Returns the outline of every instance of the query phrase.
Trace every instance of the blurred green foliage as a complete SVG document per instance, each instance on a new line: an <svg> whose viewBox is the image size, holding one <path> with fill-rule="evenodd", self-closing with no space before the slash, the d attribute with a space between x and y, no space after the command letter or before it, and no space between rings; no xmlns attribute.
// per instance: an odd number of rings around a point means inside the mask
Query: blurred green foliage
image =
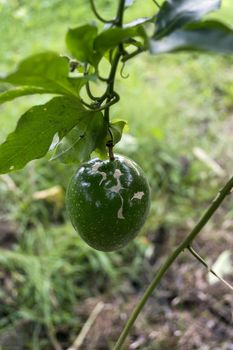
<svg viewBox="0 0 233 350"><path fill-rule="evenodd" d="M175 229L188 227L188 222L197 218L231 171L232 157L232 146L230 117L233 109L232 58L209 55L186 54L168 55L156 58L144 54L125 65L124 73L129 74L129 78L124 80L118 76L116 89L121 96L121 102L112 108L112 119L123 119L127 121L126 133L118 149L119 152L128 155L137 161L147 173L152 189L152 207L150 217L142 233L155 232L161 225ZM7 327L13 327L18 320L30 320L50 328L63 324L70 329L71 335L78 330L78 319L73 310L82 298L102 292L114 293L120 289L119 281L126 278L132 281L140 274L144 257L150 248L150 242L140 238L123 250L113 254L106 254L95 251L87 247L68 224L63 201L61 206L34 198L35 192L59 185L64 191L74 169L47 159L30 162L23 171L12 174L13 188L9 184L9 178L0 177L0 219L18 222L18 239L11 250L0 249L0 266L4 273L9 273L13 282L12 295L7 296L3 290L0 295L2 317L0 324L3 333ZM49 49L66 54L64 38L68 28L92 20L93 16L85 0L71 0L66 2L61 0L44 0L37 2L22 0L0 0L0 31L2 35L0 46L1 55L0 72L5 73L13 70L16 64L27 55ZM24 97L0 107L0 142L15 127L18 117L34 103L44 103L47 97ZM220 177L207 164L196 157L193 147L199 147L222 167L225 172L225 177ZM126 14L126 20L150 14L155 5L152 1L146 1L142 8L137 0L135 4ZM223 9L210 17L221 17L231 25L233 17L231 0L223 0ZM105 17L112 17L117 2L99 0L98 4ZM92 86L95 91L101 90L101 86ZM232 209L227 216L233 217Z"/></svg>

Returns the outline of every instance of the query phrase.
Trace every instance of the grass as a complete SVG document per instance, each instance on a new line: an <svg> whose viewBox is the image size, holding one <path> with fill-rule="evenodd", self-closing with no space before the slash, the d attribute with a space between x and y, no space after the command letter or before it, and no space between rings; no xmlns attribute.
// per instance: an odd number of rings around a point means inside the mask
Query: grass
<svg viewBox="0 0 233 350"><path fill-rule="evenodd" d="M124 72L129 74L129 78L124 80L118 77L116 87L121 96L121 102L112 108L112 119L124 119L128 122L126 136L119 147L119 152L129 155L142 165L152 186L152 206L151 215L141 235L156 231L158 227L165 226L174 230L181 227L186 229L200 213L225 179L220 177L209 167L195 156L193 148L198 147L221 165L227 175L231 172L232 148L231 132L226 132L233 107L232 70L232 58L210 55L184 54L156 57L144 54L125 65ZM126 249L115 254L104 254L91 250L80 240L67 221L64 204L58 208L53 204L32 199L36 191L59 185L65 191L68 180L74 169L45 159L31 162L23 171L10 175L17 189L13 191L8 188L4 180L0 177L0 214L2 218L18 222L19 238L12 250L1 249L0 260L1 270L10 275L13 282L12 295L0 294L0 300L9 300L3 304L5 315L0 324L3 333L9 327L14 327L18 320L28 320L35 322L34 335L38 338L37 325L45 325L49 328L58 327L63 324L72 332L80 326L79 319L74 314L73 310L82 298L103 292L101 288L106 287L104 291L113 295L121 289L119 281L123 279L137 279L140 274L143 259L149 252L151 248L150 242L140 237ZM4 34L0 43L1 58L0 72L10 72L21 59L28 55L48 49L62 53L66 52L64 39L67 28L91 21L93 17L85 0L72 0L68 2L57 0L35 2L10 0L6 2L0 0L0 31ZM48 97L22 97L15 102L6 104L0 108L0 142L14 129L20 115L33 104L43 103ZM151 0L141 7L140 1L136 1L134 6L125 14L127 22L139 16L149 15L155 6ZM222 10L212 16L222 18L231 25L233 17L231 0L224 0ZM112 17L114 12L114 1L97 1L106 18ZM227 218L233 218L233 211L229 210ZM33 349L43 349L44 344L36 348L33 344ZM230 208L230 204L226 203L226 208Z"/></svg>
<svg viewBox="0 0 233 350"><path fill-rule="evenodd" d="M0 267L12 278L12 284L7 293L4 287L0 294L0 299L5 301L1 307L2 316L0 323L0 345L1 343L1 336L5 331L13 330L23 321L33 325L34 333L39 326L48 330L48 334L43 337L53 341L50 335L62 329L70 332L72 338L73 331L78 332L82 324L77 315L76 309L80 304L80 300L102 293L108 293L108 290L114 290L116 294L123 289L119 285L119 280L130 274L132 280L142 273L142 267L140 263L143 253L143 249L135 244L125 249L124 253L103 254L90 248L83 242L69 225L64 225L59 227L50 227L48 232L44 227L40 226L33 230L28 230L22 234L19 244L12 250L0 249ZM24 342L30 342L31 331L23 332ZM42 334L38 334L38 342ZM136 247L138 254L134 255ZM130 268L133 262L134 268Z"/></svg>

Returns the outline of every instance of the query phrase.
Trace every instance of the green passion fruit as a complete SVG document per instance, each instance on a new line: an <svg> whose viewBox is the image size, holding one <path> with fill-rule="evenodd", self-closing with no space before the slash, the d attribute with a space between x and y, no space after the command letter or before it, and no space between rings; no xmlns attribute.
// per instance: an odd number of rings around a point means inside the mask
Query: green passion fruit
<svg viewBox="0 0 233 350"><path fill-rule="evenodd" d="M66 198L67 209L72 223L75 229L86 243L97 250L104 251L113 251L123 247L134 238L142 227L147 217L150 205L150 191L148 183L144 173L140 167L132 160L124 156L116 155L114 160L101 160L97 158L91 160L81 165L72 178L68 187Z"/></svg>

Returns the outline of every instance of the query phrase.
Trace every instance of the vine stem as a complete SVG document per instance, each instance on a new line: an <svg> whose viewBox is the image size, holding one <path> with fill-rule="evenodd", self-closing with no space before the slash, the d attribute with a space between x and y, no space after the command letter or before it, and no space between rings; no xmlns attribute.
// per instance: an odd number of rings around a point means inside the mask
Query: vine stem
<svg viewBox="0 0 233 350"><path fill-rule="evenodd" d="M161 7L157 1L158 0L153 0L153 1L160 10Z"/></svg>
<svg viewBox="0 0 233 350"><path fill-rule="evenodd" d="M104 116L106 123L107 121L108 128L111 138L111 139L107 144L109 154L109 158L111 161L114 160L114 156L113 149L114 146L113 141L113 136L111 132L110 125L110 114L111 100L113 95L117 96L117 102L119 99L119 95L114 92L114 88L115 78L117 70L118 64L123 53L123 46L120 44L112 61L112 65L111 68L107 82L108 86L107 87L106 94L108 95L104 111ZM125 4L125 0L119 0L119 6L118 4L117 14L115 22L116 27L122 27L123 23L124 10Z"/></svg>
<svg viewBox="0 0 233 350"><path fill-rule="evenodd" d="M140 54L141 53L145 52L148 49L145 47L141 47L132 52L128 54L125 54L121 61L124 63L128 60Z"/></svg>
<svg viewBox="0 0 233 350"><path fill-rule="evenodd" d="M98 12L95 5L94 0L90 0L90 2L92 10L96 17L97 18L102 22L105 23L114 23L115 21L115 19L111 20L105 20Z"/></svg>
<svg viewBox="0 0 233 350"><path fill-rule="evenodd" d="M102 79L98 74L99 78L107 83L107 88L105 92L101 98L97 98L93 96L90 90L90 87L87 83L87 91L88 95L91 99L99 102L100 103L106 99L106 103L104 106L97 109L93 108L93 109L98 110L104 110L104 117L107 124L109 128L110 124L110 107L115 103L119 101L119 96L114 90L115 77L119 61L124 52L122 43L118 47L111 65L111 68L108 79ZM123 21L125 5L125 0L119 0L116 17L114 20L108 21L104 20L99 14L96 8L94 0L90 0L91 7L96 17L103 22L107 23L111 23L119 28L123 26ZM87 104L82 100L81 102L88 108L92 109L92 106ZM112 99L114 96L116 100L112 101Z"/></svg>
<svg viewBox="0 0 233 350"><path fill-rule="evenodd" d="M200 232L210 219L221 204L227 195L231 194L233 187L233 176L219 192L209 207L203 215L200 220L197 224L185 239L180 244L168 257L158 271L151 283L146 290L144 294L139 302L136 306L128 320L113 350L120 350L126 339L133 325L148 299L151 295L169 268L176 259L186 248L188 249L195 238Z"/></svg>
<svg viewBox="0 0 233 350"><path fill-rule="evenodd" d="M211 268L209 266L203 258L190 246L186 248L190 251L190 252L202 265L206 267L209 272L211 273L223 283L229 288L233 291L233 286L232 286L224 279L219 275Z"/></svg>
<svg viewBox="0 0 233 350"><path fill-rule="evenodd" d="M116 24L118 27L122 27L123 23L124 8L125 6L125 0L119 0L119 4L117 14Z"/></svg>

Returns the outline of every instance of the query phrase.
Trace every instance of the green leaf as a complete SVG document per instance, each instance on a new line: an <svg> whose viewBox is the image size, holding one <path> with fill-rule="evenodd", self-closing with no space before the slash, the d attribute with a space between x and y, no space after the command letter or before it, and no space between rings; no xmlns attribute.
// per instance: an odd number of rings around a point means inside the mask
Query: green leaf
<svg viewBox="0 0 233 350"><path fill-rule="evenodd" d="M110 124L110 130L112 134L113 138L113 144L115 145L121 140L122 136L123 130L126 124L126 122L122 120L118 121L117 121Z"/></svg>
<svg viewBox="0 0 233 350"><path fill-rule="evenodd" d="M64 94L73 95L77 96L81 88L87 81L88 77L69 78L69 62L66 57L62 57L57 54L53 52L46 52L34 55L29 57L21 62L15 72L5 77L0 79L0 81L9 83L13 85L20 86L28 86L39 87L45 90L44 94L45 93Z"/></svg>
<svg viewBox="0 0 233 350"><path fill-rule="evenodd" d="M197 21L210 12L215 10L219 8L221 4L221 0L166 0L163 4L157 16L156 23L157 28L155 34L156 38L160 38L182 27L188 23Z"/></svg>
<svg viewBox="0 0 233 350"><path fill-rule="evenodd" d="M207 21L205 22L197 23L190 26L192 30L188 29L178 30L163 38L159 40L153 39L150 42L150 50L152 54L160 54L168 52L187 51L213 52L221 54L233 54L233 30L224 25L220 22L214 21Z"/></svg>
<svg viewBox="0 0 233 350"><path fill-rule="evenodd" d="M122 28L110 28L104 31L100 34L98 35L94 41L94 48L103 55L106 51L116 47L119 44L125 42L131 38L134 37L142 37L146 42L147 37L144 29L142 25L135 25L130 27Z"/></svg>
<svg viewBox="0 0 233 350"><path fill-rule="evenodd" d="M106 131L104 120L102 113L100 112L89 111L85 118L86 119L80 119L76 127L71 130L67 135L57 146L54 154L52 160L57 159L65 163L74 163L78 164L89 159L92 152L97 148L100 143L104 138Z"/></svg>
<svg viewBox="0 0 233 350"><path fill-rule="evenodd" d="M95 38L97 34L97 27L94 25L87 24L89 25L84 25L73 29L69 29L69 30L66 36L66 43L68 48L74 57L79 61L87 63L91 63L95 67L97 63L101 57L95 52L93 46Z"/></svg>
<svg viewBox="0 0 233 350"><path fill-rule="evenodd" d="M20 119L14 132L9 134L5 142L0 145L0 173L7 173L22 168L31 160L43 157L48 151L54 136L57 132L61 137L67 134L79 121L89 117L90 112L83 107L79 100L69 97L55 97L54 99L43 105L33 107L24 114Z"/></svg>
<svg viewBox="0 0 233 350"><path fill-rule="evenodd" d="M41 88L31 87L20 87L18 88L17 88L5 91L1 93L0 94L0 104L1 104L14 99L18 97L35 94L42 94L49 93L45 90Z"/></svg>
<svg viewBox="0 0 233 350"><path fill-rule="evenodd" d="M76 96L77 94L78 96L81 89L87 82L87 81L92 80L94 81L96 77L95 75L85 75L85 76L73 78L67 78L67 80L71 89L75 92Z"/></svg>
<svg viewBox="0 0 233 350"><path fill-rule="evenodd" d="M232 30L225 24L217 20L206 20L204 21L203 21L192 23L187 24L183 29L193 30L204 29L218 29L226 33L230 33Z"/></svg>

